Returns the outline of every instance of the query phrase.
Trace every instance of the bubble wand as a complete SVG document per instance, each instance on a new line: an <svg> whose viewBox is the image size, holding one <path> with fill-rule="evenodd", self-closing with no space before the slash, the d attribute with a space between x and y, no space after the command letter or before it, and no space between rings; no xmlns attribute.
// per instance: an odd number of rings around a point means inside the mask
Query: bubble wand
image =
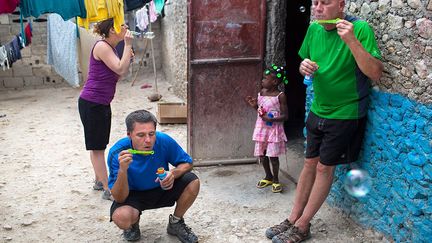
<svg viewBox="0 0 432 243"><path fill-rule="evenodd" d="M335 18L337 19L323 20L317 20L313 21L313 23L324 24L335 24L342 19L338 18Z"/></svg>
<svg viewBox="0 0 432 243"><path fill-rule="evenodd" d="M128 149L128 152L132 154L147 155L152 155L154 154L154 150L147 151L143 151L132 149Z"/></svg>

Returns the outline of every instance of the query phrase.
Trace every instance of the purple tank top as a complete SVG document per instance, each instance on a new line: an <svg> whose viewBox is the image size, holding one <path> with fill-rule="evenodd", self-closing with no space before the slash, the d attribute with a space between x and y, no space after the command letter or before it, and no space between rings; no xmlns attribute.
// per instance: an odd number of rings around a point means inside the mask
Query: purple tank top
<svg viewBox="0 0 432 243"><path fill-rule="evenodd" d="M113 71L101 60L96 60L93 55L94 46L93 46L90 57L89 67L88 78L81 92L80 97L85 100L96 103L106 105L110 104L114 96L116 88L116 84L120 76ZM115 54L118 56L116 49L112 48ZM95 45L98 43L96 41Z"/></svg>

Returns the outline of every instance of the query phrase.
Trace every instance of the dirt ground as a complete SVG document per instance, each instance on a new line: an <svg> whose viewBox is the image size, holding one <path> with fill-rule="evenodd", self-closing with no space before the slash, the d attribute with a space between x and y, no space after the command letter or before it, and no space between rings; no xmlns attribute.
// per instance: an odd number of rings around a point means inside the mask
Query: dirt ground
<svg viewBox="0 0 432 243"><path fill-rule="evenodd" d="M111 202L101 199L101 192L93 191L91 187L94 175L87 150L85 151L83 132L77 108L77 101L80 90L62 86L61 88L32 89L16 91L0 91L0 242L123 242L121 235L122 231L109 221L109 209ZM206 167L194 169L202 183L200 195L184 218L199 237L200 242L271 242L264 237L264 232L267 227L280 222L287 216L294 198L295 185L285 178L282 182L287 183L283 194L273 194L269 188L257 189L254 184L263 174L261 167L256 164L251 165ZM308 242L388 242L381 234L361 228L339 212L325 205L312 222L313 226L312 230L313 238ZM113 115L111 137L109 147L117 140L125 135L124 117L135 109L147 109L155 113L157 103L150 103L146 98L153 89L140 89L141 84L153 82L151 78L142 77L132 88L127 81L119 82L112 106ZM178 242L176 238L166 234L166 226L169 214L174 208L165 208L143 212L140 223L142 236L141 242ZM179 125L159 125L158 129L171 135L186 149L186 124ZM161 101L182 101L173 95L167 82L159 82L159 91L163 96Z"/></svg>

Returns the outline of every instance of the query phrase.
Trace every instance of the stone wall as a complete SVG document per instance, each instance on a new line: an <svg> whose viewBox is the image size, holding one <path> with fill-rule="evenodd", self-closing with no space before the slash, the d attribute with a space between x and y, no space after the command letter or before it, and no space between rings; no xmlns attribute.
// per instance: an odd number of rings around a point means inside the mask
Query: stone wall
<svg viewBox="0 0 432 243"><path fill-rule="evenodd" d="M167 0L164 10L165 10L165 17L161 19L162 37L162 65L166 80L172 84L174 93L178 96L185 100L187 99L187 0Z"/></svg>
<svg viewBox="0 0 432 243"><path fill-rule="evenodd" d="M432 0L385 0L371 1L361 0L353 1L347 1L347 8L349 13L368 20L373 27L375 31L382 54L385 67L385 74L378 84L381 89L388 92L398 93L423 103L432 103Z"/></svg>
<svg viewBox="0 0 432 243"><path fill-rule="evenodd" d="M327 202L342 209L363 225L381 231L399 242L432 242L432 235L432 127L429 123L432 119L432 37L432 0L385 0L373 1L359 0L347 2L348 13L362 18L368 21L374 29L381 50L385 67L384 76L375 86L371 93L371 101L365 138L358 166L364 169L370 174L372 181L371 191L365 197L357 198L347 194L343 182L349 166L339 166L336 171L335 181ZM305 104L310 105L310 100Z"/></svg>

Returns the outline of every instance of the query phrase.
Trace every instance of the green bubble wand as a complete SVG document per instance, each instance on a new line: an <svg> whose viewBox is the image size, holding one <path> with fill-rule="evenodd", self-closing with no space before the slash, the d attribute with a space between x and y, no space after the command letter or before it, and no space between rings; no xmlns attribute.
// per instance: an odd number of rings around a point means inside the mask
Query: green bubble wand
<svg viewBox="0 0 432 243"><path fill-rule="evenodd" d="M154 150L147 151L143 151L132 149L128 149L128 152L132 154L147 155L152 155L154 154Z"/></svg>
<svg viewBox="0 0 432 243"><path fill-rule="evenodd" d="M335 24L342 19L338 18L335 18L337 19L323 20L317 20L313 21L314 23L323 24Z"/></svg>

